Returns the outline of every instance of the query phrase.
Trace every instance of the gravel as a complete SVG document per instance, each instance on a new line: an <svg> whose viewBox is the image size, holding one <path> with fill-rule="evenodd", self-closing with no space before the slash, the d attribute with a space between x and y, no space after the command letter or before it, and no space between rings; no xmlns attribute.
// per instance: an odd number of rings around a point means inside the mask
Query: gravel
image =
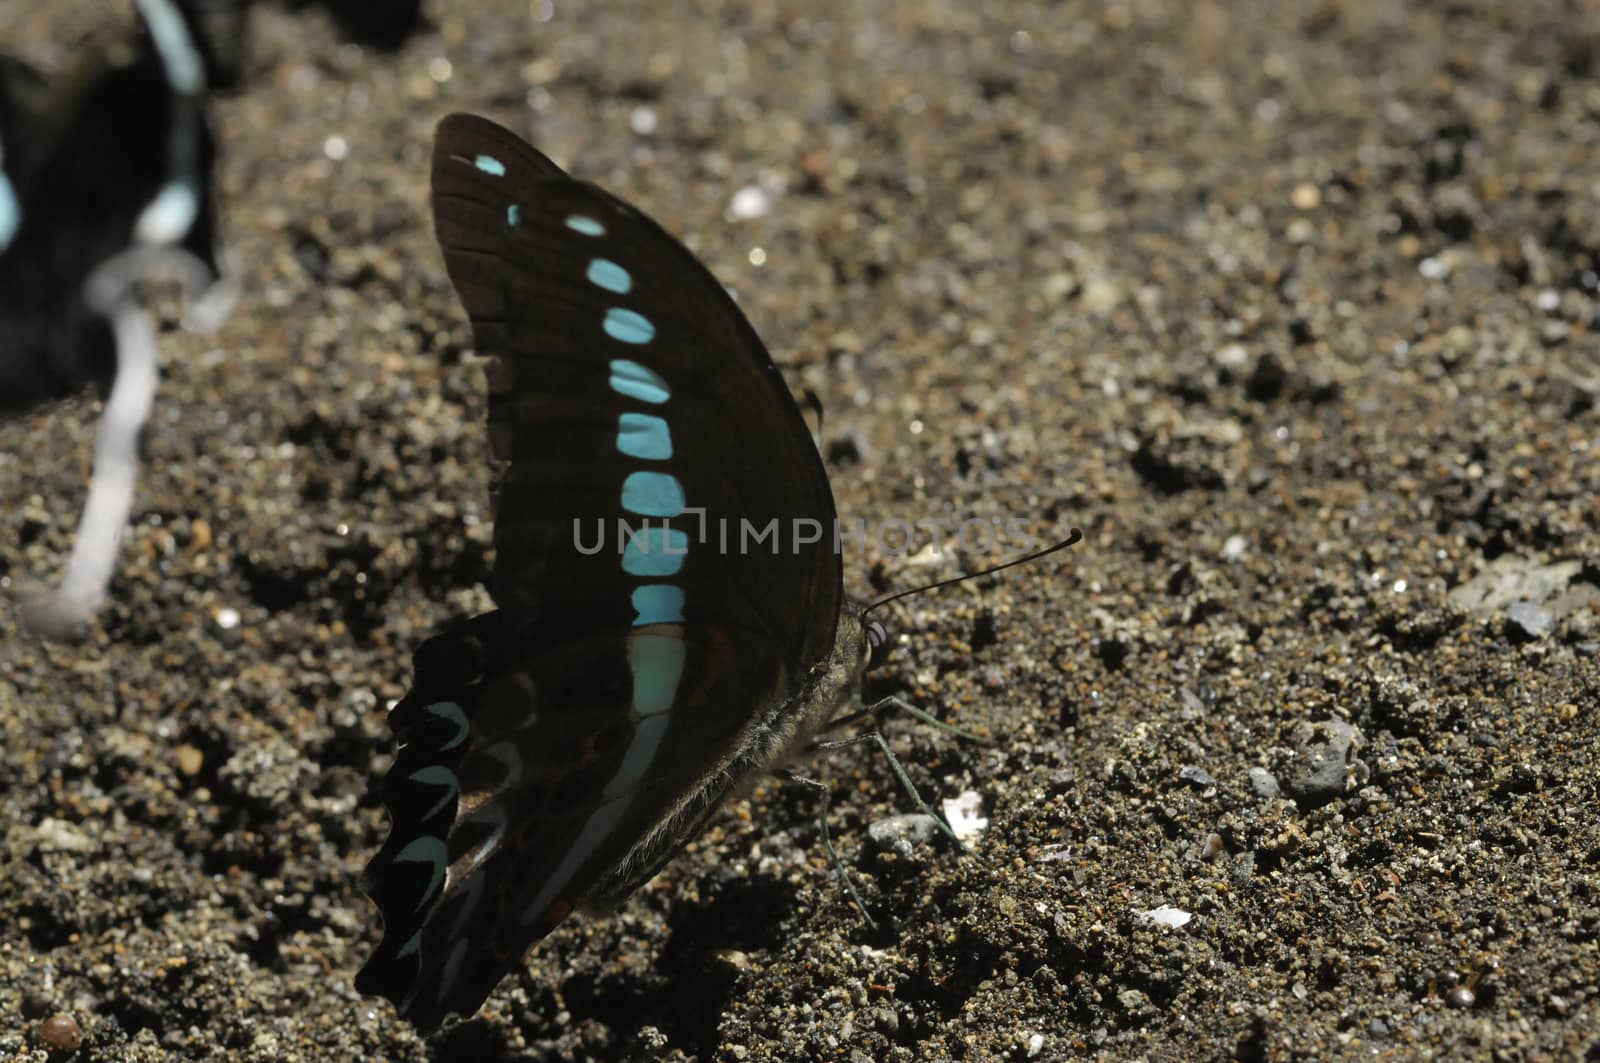
<svg viewBox="0 0 1600 1063"><path fill-rule="evenodd" d="M0 1058L127 1060L571 1059L918 1060L1346 1056L1592 1058L1600 1049L1600 410L1600 123L1600 31L1569 3L998 2L533 4L430 5L431 26L391 56L342 45L323 18L261 7L244 90L219 104L223 225L241 297L217 334L163 334L164 375L113 599L83 644L37 644L16 628L16 586L60 572L82 497L97 406L87 399L0 425ZM875 924L857 913L821 849L811 793L773 781L756 788L618 913L552 934L472 1020L426 1043L350 981L378 931L357 877L386 830L374 789L394 750L383 709L405 690L413 647L447 622L483 609L490 552L482 375L430 234L425 174L433 123L454 109L488 113L681 233L737 296L800 390L818 394L840 512L865 518L1017 518L1038 542L1080 525L1087 538L1062 556L885 609L898 646L867 694L898 694L987 741L891 720L889 742L929 802L975 790L990 825L962 852L934 845L907 862L861 857L870 825L908 808L875 750L850 748L803 766L834 789L831 830ZM848 549L847 585L864 597L993 563L1000 555L892 549L869 539ZM53 6L2 0L6 44L55 63ZM1179 928L1136 917L1166 907L1194 916Z"/></svg>

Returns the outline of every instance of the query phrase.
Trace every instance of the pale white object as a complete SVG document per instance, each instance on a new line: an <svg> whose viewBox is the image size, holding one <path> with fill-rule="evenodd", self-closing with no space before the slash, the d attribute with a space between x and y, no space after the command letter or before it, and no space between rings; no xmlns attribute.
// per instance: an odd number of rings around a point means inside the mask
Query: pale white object
<svg viewBox="0 0 1600 1063"><path fill-rule="evenodd" d="M769 190L759 185L747 185L736 191L729 205L728 213L735 220L748 220L765 216L772 208L775 199Z"/></svg>
<svg viewBox="0 0 1600 1063"><path fill-rule="evenodd" d="M80 633L103 604L132 502L138 471L138 440L153 402L158 376L155 334L132 291L139 280L157 271L176 273L191 293L206 289L211 279L210 269L196 257L179 247L133 248L109 259L96 268L85 284L85 303L112 323L117 352L117 369L97 433L93 478L63 582L51 595L24 603L24 622L45 637L64 638Z"/></svg>
<svg viewBox="0 0 1600 1063"><path fill-rule="evenodd" d="M1169 929L1176 929L1182 927L1192 920L1194 914L1168 905L1161 905L1149 910L1136 912L1135 916L1139 921L1156 925Z"/></svg>
<svg viewBox="0 0 1600 1063"><path fill-rule="evenodd" d="M975 791L965 791L953 798L944 799L941 808L946 819L958 840L965 842L979 834L989 826L989 820L982 815L982 796Z"/></svg>

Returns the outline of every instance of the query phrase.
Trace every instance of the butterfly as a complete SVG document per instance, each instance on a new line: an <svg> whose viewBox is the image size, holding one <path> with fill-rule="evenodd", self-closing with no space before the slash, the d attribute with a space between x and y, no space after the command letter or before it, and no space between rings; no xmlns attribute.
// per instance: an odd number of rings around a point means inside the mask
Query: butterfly
<svg viewBox="0 0 1600 1063"><path fill-rule="evenodd" d="M221 273L216 262L211 176L214 149L205 108L206 69L195 35L182 9L170 0L136 0L139 21L133 33L108 29L83 48L74 69L51 81L17 56L0 55L0 414L18 414L95 386L108 398L97 439L96 472L67 574L54 597L32 604L27 615L36 628L61 634L82 624L95 610L108 583L137 472L137 441L155 389L156 355L153 332L136 299L135 286L152 272L175 272L194 293L212 290Z"/></svg>
<svg viewBox="0 0 1600 1063"><path fill-rule="evenodd" d="M245 60L249 0L134 0L137 24L110 26L80 47L76 63L53 81L18 56L0 52L0 415L18 414L95 386L105 393L118 373L119 351L112 318L129 287L157 267L175 269L198 290L219 279L211 175L216 153L205 103L210 90L238 85ZM420 23L420 0L375 5L359 0L321 0L351 38L396 48ZM89 283L98 270L104 291L96 292Z"/></svg>
<svg viewBox="0 0 1600 1063"><path fill-rule="evenodd" d="M34 632L56 637L80 634L105 598L138 476L137 443L154 398L158 357L154 334L134 291L151 274L176 275L192 296L185 324L203 331L220 325L233 300L216 261L212 172L216 153L206 108L210 90L238 86L247 57L249 0L133 0L138 19L133 33L114 26L94 36L72 69L52 83L18 56L0 54L0 415L16 415L95 387L107 401L96 440L95 471L67 571L55 592L25 601L23 616ZM393 50L421 23L420 1L321 0L348 37Z"/></svg>
<svg viewBox="0 0 1600 1063"><path fill-rule="evenodd" d="M854 701L881 629L844 596L831 487L810 431L778 368L732 298L692 253L637 208L568 174L513 133L483 118L457 113L438 124L432 159L431 198L437 241L487 367L490 452L498 466L491 592L497 607L424 642L415 653L413 686L388 714L400 748L381 790L392 832L367 869L366 886L384 921L383 938L356 979L359 990L391 1000L420 1030L432 1030L451 1012L470 1016L531 946L577 909L602 912L620 904L697 834L730 793L791 757Z"/></svg>
<svg viewBox="0 0 1600 1063"><path fill-rule="evenodd" d="M16 55L0 56L0 359L0 412L15 413L78 393L87 383L106 387L115 375L116 355L111 323L91 305L86 289L91 274L116 256L138 247L180 246L215 277L214 226L209 177L214 150L203 105L204 79L197 43L177 7L163 0L141 0L139 32L109 32L85 46L75 67L51 81Z"/></svg>

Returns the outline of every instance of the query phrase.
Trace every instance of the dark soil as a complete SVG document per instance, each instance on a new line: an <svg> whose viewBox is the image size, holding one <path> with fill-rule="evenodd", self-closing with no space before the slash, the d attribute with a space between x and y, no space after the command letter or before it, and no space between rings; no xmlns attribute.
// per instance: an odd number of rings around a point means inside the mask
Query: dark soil
<svg viewBox="0 0 1600 1063"><path fill-rule="evenodd" d="M1587 3L832 2L557 4L430 4L431 25L389 57L343 44L324 17L260 10L243 92L218 104L224 225L241 298L221 332L164 334L164 379L113 599L86 643L39 644L17 628L18 586L61 571L83 494L98 406L89 399L0 425L0 827L0 1057L38 1060L945 1059L1444 1057L1600 1059L1600 18ZM375 790L394 748L383 709L405 691L414 646L448 622L486 607L489 537L483 377L432 237L425 190L432 126L456 109L489 114L679 232L738 297L795 383L820 395L838 508L850 518L1020 517L1039 540L1079 524L1087 540L1060 557L891 608L899 652L870 683L993 739L977 745L902 719L890 743L929 796L979 792L989 824L964 854L934 842L878 854L867 827L908 806L881 757L861 746L806 766L834 788L833 834L878 926L868 926L829 871L808 790L764 783L610 920L569 922L507 979L477 1018L426 1042L350 980L379 931L357 877L387 829ZM905 554L870 538L846 556L847 585L863 597L994 563L990 552ZM5 42L49 66L63 57L41 5L5 0ZM747 186L768 191L771 211L738 221L729 206ZM1193 916L1179 927L1139 916L1165 904Z"/></svg>

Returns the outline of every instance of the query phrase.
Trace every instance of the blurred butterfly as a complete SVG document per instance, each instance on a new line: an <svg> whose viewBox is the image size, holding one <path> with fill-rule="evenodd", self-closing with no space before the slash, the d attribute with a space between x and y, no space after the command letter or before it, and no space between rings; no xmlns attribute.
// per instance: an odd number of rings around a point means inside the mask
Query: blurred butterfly
<svg viewBox="0 0 1600 1063"><path fill-rule="evenodd" d="M856 699L872 647L883 633L844 598L831 490L811 433L778 368L728 293L688 250L637 209L564 171L509 131L480 117L453 114L438 126L432 162L432 211L446 266L488 363L490 444L499 468L491 590L498 609L460 624L417 649L413 687L389 714L401 748L382 789L393 831L368 868L367 887L384 917L384 938L356 980L362 992L388 997L419 1029L433 1029L450 1013L471 1015L529 948L578 908L603 911L622 902L696 835L732 790L779 765ZM717 533L720 521L776 532L754 544Z"/></svg>
<svg viewBox="0 0 1600 1063"><path fill-rule="evenodd" d="M205 109L205 65L188 21L171 0L136 0L139 22L132 32L109 30L83 48L75 68L51 82L17 56L0 55L0 414L15 415L95 386L107 399L97 438L94 478L66 576L54 596L31 604L28 619L46 633L63 634L86 622L102 600L132 497L139 437L157 382L154 334L135 296L138 283L154 272L176 273L194 293L211 290L220 273L215 260L211 170L214 150Z"/></svg>
<svg viewBox="0 0 1600 1063"><path fill-rule="evenodd" d="M158 353L153 332L134 289L152 274L177 276L192 297L186 325L213 328L228 310L231 293L219 283L211 177L215 151L206 111L207 91L237 85L246 60L249 0L134 0L139 22L132 32L116 26L95 35L71 70L51 82L19 57L0 54L0 415L16 415L94 387L107 399L96 442L95 471L68 569L55 593L26 603L23 615L36 631L55 636L77 633L97 612L112 574L135 485L139 436L155 395ZM420 0L321 0L348 37L384 48L397 48L420 22Z"/></svg>

